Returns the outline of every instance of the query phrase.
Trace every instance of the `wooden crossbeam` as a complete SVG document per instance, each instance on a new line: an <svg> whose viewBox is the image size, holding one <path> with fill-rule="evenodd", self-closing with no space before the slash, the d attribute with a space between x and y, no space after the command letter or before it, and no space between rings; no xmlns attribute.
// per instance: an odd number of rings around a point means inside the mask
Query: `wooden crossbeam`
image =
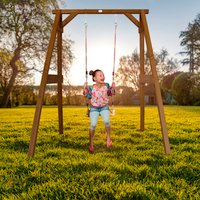
<svg viewBox="0 0 200 200"><path fill-rule="evenodd" d="M76 18L77 14L78 13L73 13L69 15L62 23L62 27L63 27L69 23L70 21L74 19L75 16Z"/></svg>
<svg viewBox="0 0 200 200"><path fill-rule="evenodd" d="M133 16L131 15L133 14L127 13L123 14L128 17L139 29L140 25L140 22Z"/></svg>
<svg viewBox="0 0 200 200"><path fill-rule="evenodd" d="M47 84L61 83L63 83L63 76L55 75L48 74L50 75L48 75Z"/></svg>
<svg viewBox="0 0 200 200"><path fill-rule="evenodd" d="M148 9L62 9L60 10L61 14L70 14L74 13L79 14L123 14L127 13L132 14L140 14L142 10L146 15L147 13L148 15L149 11ZM55 14L59 10L53 10L52 13Z"/></svg>

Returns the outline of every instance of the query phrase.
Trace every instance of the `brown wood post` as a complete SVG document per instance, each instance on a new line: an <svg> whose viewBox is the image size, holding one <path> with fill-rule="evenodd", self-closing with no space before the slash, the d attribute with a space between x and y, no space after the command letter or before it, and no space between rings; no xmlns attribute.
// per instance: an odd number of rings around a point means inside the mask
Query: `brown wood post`
<svg viewBox="0 0 200 200"><path fill-rule="evenodd" d="M149 31L147 23L145 14L143 10L142 9L141 14L142 21L144 28L144 32L146 41L147 51L150 62L151 68L155 86L156 97L157 101L158 108L160 120L162 132L164 146L165 152L166 154L170 154L170 150L168 134L165 118L164 114L164 110L161 93L160 90L159 82L156 69L156 65L151 42Z"/></svg>
<svg viewBox="0 0 200 200"><path fill-rule="evenodd" d="M39 124L41 113L42 106L43 102L45 89L48 77L48 75L51 59L55 41L57 32L59 26L60 18L60 11L57 11L56 14L50 39L47 52L46 59L44 65L44 67L41 81L40 85L38 98L37 102L36 107L33 124L32 128L32 132L30 140L28 155L30 157L32 157L34 155L37 136Z"/></svg>
<svg viewBox="0 0 200 200"><path fill-rule="evenodd" d="M144 58L145 60L144 55L144 32L143 25L141 17L141 14L140 17L140 25L139 29L140 39L140 130L143 131L144 131L145 117L145 107L144 90L144 86L145 82L143 81L141 81L141 76L144 76L145 75L144 66Z"/></svg>
<svg viewBox="0 0 200 200"><path fill-rule="evenodd" d="M58 112L59 128L59 133L62 134L63 134L63 114L62 97L62 66L62 35L63 31L62 24L62 15L60 15L60 20L58 32L57 39L57 65L58 79Z"/></svg>

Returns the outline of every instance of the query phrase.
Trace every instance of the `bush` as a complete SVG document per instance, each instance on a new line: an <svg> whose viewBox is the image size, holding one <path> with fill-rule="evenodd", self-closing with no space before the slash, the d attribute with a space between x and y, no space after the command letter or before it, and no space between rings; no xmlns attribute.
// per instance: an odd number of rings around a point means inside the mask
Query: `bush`
<svg viewBox="0 0 200 200"><path fill-rule="evenodd" d="M174 79L172 86L172 91L175 97L178 104L181 105L197 105L200 100L200 78L199 74L187 73L189 72L185 73L183 72Z"/></svg>

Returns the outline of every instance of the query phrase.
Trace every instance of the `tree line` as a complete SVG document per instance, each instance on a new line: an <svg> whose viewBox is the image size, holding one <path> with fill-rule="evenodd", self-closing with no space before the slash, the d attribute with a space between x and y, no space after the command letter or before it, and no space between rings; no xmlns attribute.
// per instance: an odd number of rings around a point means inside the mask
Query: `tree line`
<svg viewBox="0 0 200 200"><path fill-rule="evenodd" d="M41 72L46 51L48 44L53 21L51 10L59 7L59 1L55 0L15 0L11 1L5 0L0 1L0 95L0 107L7 107L10 105L30 105L36 103L38 89L29 81L35 72ZM161 87L163 99L165 104L196 105L200 105L200 14L198 14L194 20L188 24L185 30L180 32L180 36L181 40L180 44L183 48L183 51L179 53L184 57L179 61L170 57L168 51L163 48L158 52L154 52L157 66L157 70ZM129 105L134 104L134 98L137 99L139 94L139 77L140 69L139 54L136 49L132 54L120 57L119 67L116 73L116 84L118 85L115 99L115 103L121 105ZM84 98L81 92L82 86L72 86L68 85L63 87L63 102L67 105L84 105ZM73 41L64 37L63 44L63 63L65 63L63 69L65 78L67 78L74 57L72 51ZM53 105L57 103L57 96L55 86L47 86L46 96L45 94L44 104ZM146 54L145 53L145 74L151 75L150 64ZM53 53L53 58L51 64L51 70L55 70L57 61L55 53ZM154 95L153 86L145 84L148 95ZM181 72L180 70L182 65L188 65L188 72ZM55 46L54 52L57 51Z"/></svg>
<svg viewBox="0 0 200 200"><path fill-rule="evenodd" d="M28 85L25 85L21 86L14 86L13 90L11 94L11 98L9 102L9 107L24 105L36 105L39 90L39 86ZM83 86L82 86L63 85L63 105L72 106L85 106L86 104L86 100L84 96L83 95ZM115 96L110 98L110 103L112 103L112 101L117 105L131 105L132 103L132 95L134 95L134 91L131 87L127 87L120 86L116 87L116 94ZM44 95L43 105L57 105L57 85L47 85L46 88L45 97Z"/></svg>
<svg viewBox="0 0 200 200"><path fill-rule="evenodd" d="M8 103L11 92L14 86L19 82L21 82L21 85L26 83L27 80L34 72L39 71L41 72L42 68L41 68L46 54L46 50L48 45L53 22L52 13L52 9L59 8L59 2L55 0L12 0L14 1L3 0L0 4L0 53L1 57L0 69L1 73L0 78L1 88L3 95L1 99L1 107L6 107ZM63 61L65 64L63 68L64 73L68 74L73 57L72 53L71 48L72 41L68 39L64 38L63 43ZM56 57L54 52L53 57L51 64L51 69L55 71L56 65ZM56 52L56 46L55 49Z"/></svg>

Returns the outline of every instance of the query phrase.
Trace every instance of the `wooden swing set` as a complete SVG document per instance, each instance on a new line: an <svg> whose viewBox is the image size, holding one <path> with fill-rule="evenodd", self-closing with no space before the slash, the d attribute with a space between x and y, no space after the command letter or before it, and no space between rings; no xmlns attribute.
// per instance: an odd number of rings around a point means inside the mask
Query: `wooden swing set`
<svg viewBox="0 0 200 200"><path fill-rule="evenodd" d="M53 10L53 14L55 14L55 17L53 27L51 34L46 57L41 81L39 89L39 93L37 101L33 124L28 153L29 158L34 156L37 137L43 102L45 90L47 84L53 84L57 83L58 97L58 109L59 131L60 134L63 134L63 118L62 95L62 85L63 81L62 68L62 38L63 28L72 20L79 14L120 14L124 15L138 28L140 39L140 77L139 75L140 83L140 130L144 131L145 102L144 97L144 88L146 83L153 83L155 87L156 98L160 121L165 154L170 154L170 147L169 143L168 134L164 113L164 109L160 90L159 81L156 69L156 64L154 56L153 51L150 35L146 18L146 14L150 11L146 9L64 9L62 10ZM49 74L49 71L52 54L56 39L57 36L57 75ZM144 53L145 55L144 47L146 41L147 52L150 63L152 75L145 75L144 64ZM139 15L139 20L133 16L135 14ZM63 15L64 15L69 15L63 20Z"/></svg>

